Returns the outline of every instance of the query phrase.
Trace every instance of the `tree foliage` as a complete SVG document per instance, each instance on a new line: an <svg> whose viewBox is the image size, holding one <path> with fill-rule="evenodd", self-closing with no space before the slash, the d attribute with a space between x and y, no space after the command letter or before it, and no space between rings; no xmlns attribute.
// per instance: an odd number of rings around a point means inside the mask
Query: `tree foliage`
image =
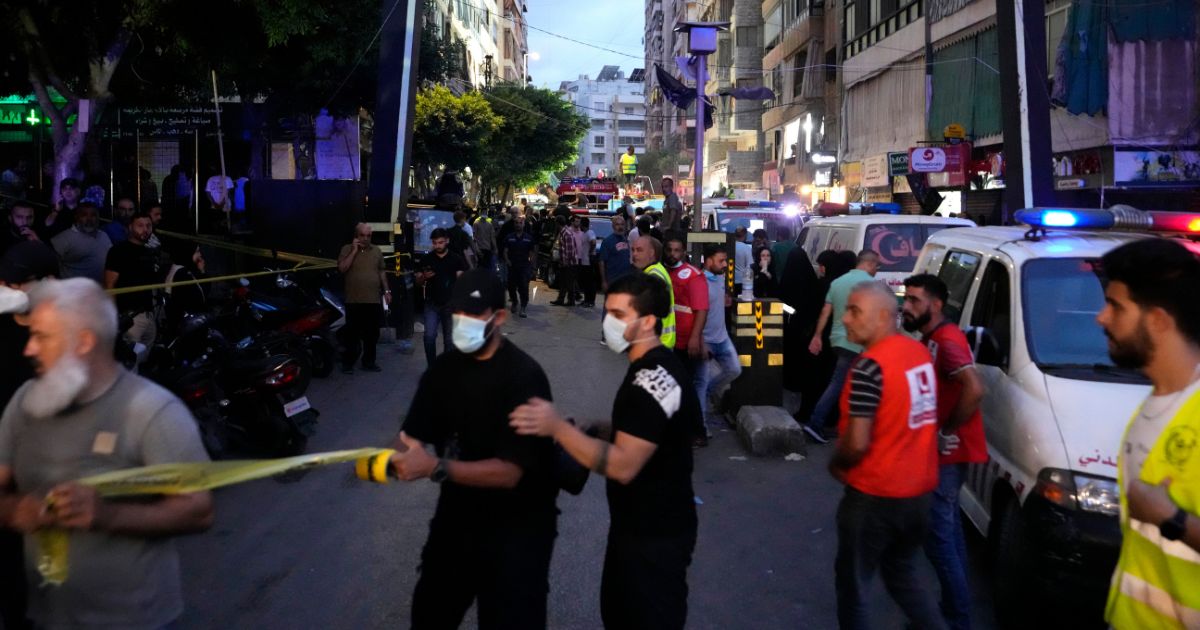
<svg viewBox="0 0 1200 630"><path fill-rule="evenodd" d="M481 163L486 147L500 128L503 121L501 117L494 113L487 100L478 92L470 92L457 96L444 86L433 86L417 92L413 134L413 162L428 165L443 165L446 169L459 170Z"/></svg>
<svg viewBox="0 0 1200 630"><path fill-rule="evenodd" d="M682 143L677 135L671 134L665 140L661 147L647 152L639 158L639 174L648 176L657 190L662 177L669 176L678 180L678 165L690 163L692 158L682 151Z"/></svg>
<svg viewBox="0 0 1200 630"><path fill-rule="evenodd" d="M532 185L544 181L546 173L560 171L576 159L578 146L589 126L587 119L575 113L570 104L559 98L557 94L549 90L511 85L499 85L484 93L493 110L503 118L499 131L485 149L479 172L492 188Z"/></svg>

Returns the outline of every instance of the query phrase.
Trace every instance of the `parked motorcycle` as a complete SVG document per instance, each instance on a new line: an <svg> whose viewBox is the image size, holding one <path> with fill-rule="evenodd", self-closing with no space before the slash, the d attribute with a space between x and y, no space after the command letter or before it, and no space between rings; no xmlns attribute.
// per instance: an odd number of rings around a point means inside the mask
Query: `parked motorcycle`
<svg viewBox="0 0 1200 630"><path fill-rule="evenodd" d="M311 369L303 352L290 354L257 337L248 337L235 344L230 342L213 323L217 318L211 315L191 315L184 319L177 334L169 343L156 345L143 365L143 373L176 393L192 411L197 420L203 442L212 457L218 459L245 453L269 457L288 456L302 453L309 438L315 431L319 414L305 395L311 379Z"/></svg>
<svg viewBox="0 0 1200 630"><path fill-rule="evenodd" d="M345 322L345 307L341 300L328 289L321 286L313 296L283 272L273 280L270 291L261 285L254 287L244 280L234 292L235 312L240 318L238 336L247 336L259 331L279 332L270 339L272 346L291 352L301 349L308 357L313 377L326 377L333 371L336 359L336 335Z"/></svg>

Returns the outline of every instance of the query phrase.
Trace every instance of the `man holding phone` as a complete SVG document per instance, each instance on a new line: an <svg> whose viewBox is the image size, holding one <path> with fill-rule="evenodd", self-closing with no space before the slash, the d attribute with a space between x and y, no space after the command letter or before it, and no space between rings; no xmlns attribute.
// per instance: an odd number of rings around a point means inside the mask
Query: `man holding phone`
<svg viewBox="0 0 1200 630"><path fill-rule="evenodd" d="M371 227L365 223L358 223L355 228L354 240L342 248L338 258L338 269L345 277L346 328L345 339L345 354L343 358L343 373L352 374L354 365L361 352L363 369L373 372L382 371L376 362L376 351L382 323L382 300L390 305L391 293L387 285L382 251L371 243Z"/></svg>
<svg viewBox="0 0 1200 630"><path fill-rule="evenodd" d="M432 231L430 239L432 251L422 258L420 270L415 276L415 280L424 290L424 347L428 363L431 367L437 357L436 345L439 328L443 331L444 351L451 349L451 314L447 307L450 300L452 290L459 277L468 270L469 266L465 258L449 250L450 235L445 228L437 228Z"/></svg>

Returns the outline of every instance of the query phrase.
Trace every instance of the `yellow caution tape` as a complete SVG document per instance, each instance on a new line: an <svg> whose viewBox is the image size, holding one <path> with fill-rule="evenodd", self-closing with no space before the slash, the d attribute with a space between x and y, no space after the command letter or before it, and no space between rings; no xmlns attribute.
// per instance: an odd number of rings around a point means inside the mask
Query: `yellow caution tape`
<svg viewBox="0 0 1200 630"><path fill-rule="evenodd" d="M359 478L386 484L391 449L363 448L263 460L236 460L212 462L163 464L127 469L86 477L76 482L93 487L101 497L117 497L141 495L168 495L193 493L288 473L303 471L332 464L355 461ZM61 585L69 577L69 531L53 528L39 531L36 536L39 549L38 570L46 584Z"/></svg>

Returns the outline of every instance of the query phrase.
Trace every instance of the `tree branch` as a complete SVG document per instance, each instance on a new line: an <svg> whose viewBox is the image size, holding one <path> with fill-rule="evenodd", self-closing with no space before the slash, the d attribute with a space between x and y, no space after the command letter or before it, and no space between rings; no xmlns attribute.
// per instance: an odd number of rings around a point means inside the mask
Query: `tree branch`
<svg viewBox="0 0 1200 630"><path fill-rule="evenodd" d="M28 9L22 8L18 13L20 21L24 28L25 34L26 53L29 57L31 69L36 64L40 66L39 78L44 78L43 82L48 82L61 95L69 101L75 101L79 98L60 78L42 42L40 31Z"/></svg>
<svg viewBox="0 0 1200 630"><path fill-rule="evenodd" d="M109 84L132 38L132 30L123 24L118 30L109 46L101 57L89 61L89 70L92 94L97 98L110 98Z"/></svg>

